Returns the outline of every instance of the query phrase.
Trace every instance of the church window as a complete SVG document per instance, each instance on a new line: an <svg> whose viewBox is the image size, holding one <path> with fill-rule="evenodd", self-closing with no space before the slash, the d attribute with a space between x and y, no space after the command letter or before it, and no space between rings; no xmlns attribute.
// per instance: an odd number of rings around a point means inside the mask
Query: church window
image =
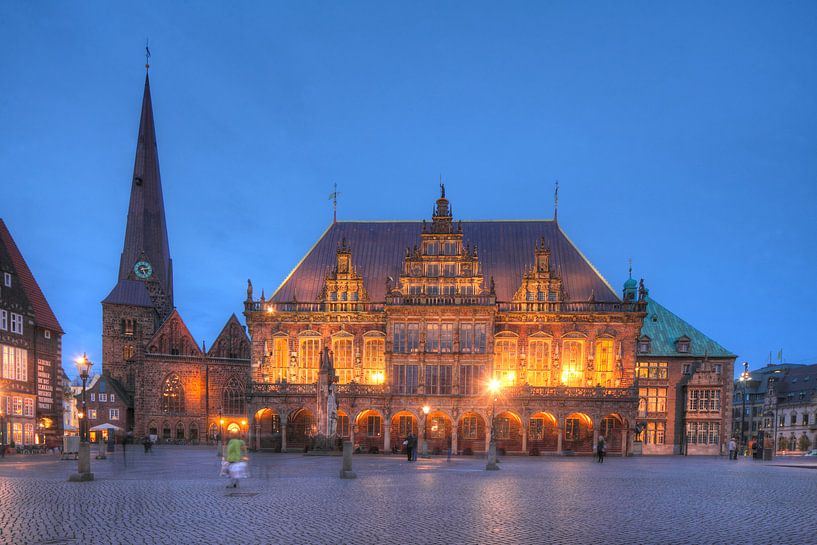
<svg viewBox="0 0 817 545"><path fill-rule="evenodd" d="M270 375L272 381L276 382L280 382L287 379L287 371L290 354L289 353L289 346L288 337L284 336L273 336Z"/></svg>
<svg viewBox="0 0 817 545"><path fill-rule="evenodd" d="M600 385L604 387L613 387L613 359L614 341L611 339L601 339L596 341L595 346L595 376L594 385Z"/></svg>
<svg viewBox="0 0 817 545"><path fill-rule="evenodd" d="M516 380L517 352L517 342L516 338L497 338L495 342L494 369L493 376L505 385L514 385Z"/></svg>
<svg viewBox="0 0 817 545"><path fill-rule="evenodd" d="M545 339L532 339L529 344L529 349L527 381L531 386L546 386L550 385L550 341Z"/></svg>
<svg viewBox="0 0 817 545"><path fill-rule="evenodd" d="M452 384L452 365L425 365L425 393L428 395L450 395Z"/></svg>
<svg viewBox="0 0 817 545"><path fill-rule="evenodd" d="M197 424L194 422L190 424L189 435L189 439L193 442L197 442L199 438L198 435L198 428Z"/></svg>
<svg viewBox="0 0 817 545"><path fill-rule="evenodd" d="M319 336L314 335L300 337L299 342L299 355L296 382L302 384L310 384L316 382L319 368L321 345L321 340Z"/></svg>
<svg viewBox="0 0 817 545"><path fill-rule="evenodd" d="M170 440L171 438L171 430L170 425L168 422L164 422L162 432L162 439L166 441Z"/></svg>
<svg viewBox="0 0 817 545"><path fill-rule="evenodd" d="M236 378L232 376L227 383L222 392L222 402L223 414L230 415L242 415L245 413L244 396L243 388Z"/></svg>
<svg viewBox="0 0 817 545"><path fill-rule="evenodd" d="M583 347L583 342L579 340L563 340L562 363L562 373L561 380L564 385L572 387L580 387L584 385Z"/></svg>
<svg viewBox="0 0 817 545"><path fill-rule="evenodd" d="M383 384L385 381L385 343L383 337L364 338L363 368L363 381L367 384Z"/></svg>
<svg viewBox="0 0 817 545"><path fill-rule="evenodd" d="M418 384L418 365L394 365L395 379L395 385L398 394L414 394L417 392Z"/></svg>
<svg viewBox="0 0 817 545"><path fill-rule="evenodd" d="M483 381L484 365L460 365L460 393L464 395L479 395L483 393Z"/></svg>
<svg viewBox="0 0 817 545"><path fill-rule="evenodd" d="M185 436L185 432L184 425L182 422L178 422L176 426L176 435L175 439L178 440L184 440Z"/></svg>
<svg viewBox="0 0 817 545"><path fill-rule="evenodd" d="M333 339L333 352L335 372L338 378L338 383L345 384L351 382L354 376L353 349L353 338L346 336Z"/></svg>
<svg viewBox="0 0 817 545"><path fill-rule="evenodd" d="M162 412L166 414L180 414L184 412L184 391L181 381L175 373L167 377L164 382L162 389L160 404Z"/></svg>

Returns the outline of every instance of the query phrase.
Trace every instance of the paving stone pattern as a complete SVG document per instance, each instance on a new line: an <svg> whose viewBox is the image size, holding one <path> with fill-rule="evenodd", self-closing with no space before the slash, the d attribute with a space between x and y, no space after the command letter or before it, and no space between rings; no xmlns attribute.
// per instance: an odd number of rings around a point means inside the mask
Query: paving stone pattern
<svg viewBox="0 0 817 545"><path fill-rule="evenodd" d="M105 460L91 461L96 480L88 483L65 482L77 463L43 455L0 458L0 543L33 544L132 543L136 544L391 543L489 543L630 544L817 543L817 460L779 460L767 463L711 457L666 457L610 458L600 465L587 458L547 458L505 457L498 472L484 472L484 459L471 457L422 459L412 464L397 456L354 456L355 481L338 479L341 458L278 454L253 454L250 475L237 490L225 488L226 480L217 476L220 463L213 448L157 447L151 456L131 447L125 465L121 451Z"/></svg>

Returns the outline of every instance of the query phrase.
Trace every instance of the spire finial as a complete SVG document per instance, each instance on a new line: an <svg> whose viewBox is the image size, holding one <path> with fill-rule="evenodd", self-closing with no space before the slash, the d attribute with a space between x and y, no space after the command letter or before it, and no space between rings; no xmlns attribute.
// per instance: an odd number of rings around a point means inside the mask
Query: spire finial
<svg viewBox="0 0 817 545"><path fill-rule="evenodd" d="M557 221L558 213L558 197L559 183L558 178L555 183L554 202L554 221Z"/></svg>
<svg viewBox="0 0 817 545"><path fill-rule="evenodd" d="M442 181L442 177L440 173L440 184L441 194L441 198L445 199L445 187L443 182Z"/></svg>
<svg viewBox="0 0 817 545"><path fill-rule="evenodd" d="M145 67L147 72L147 69L148 71L150 66L149 61L151 54L149 48L149 38L146 38L145 54L146 60Z"/></svg>
<svg viewBox="0 0 817 545"><path fill-rule="evenodd" d="M337 184L335 183L333 184L334 190L331 194L330 192L329 198L333 203L333 224L338 222L337 221L336 213L337 209L337 198L340 193L337 190Z"/></svg>
<svg viewBox="0 0 817 545"><path fill-rule="evenodd" d="M629 278L632 278L632 257L628 258L629 266Z"/></svg>

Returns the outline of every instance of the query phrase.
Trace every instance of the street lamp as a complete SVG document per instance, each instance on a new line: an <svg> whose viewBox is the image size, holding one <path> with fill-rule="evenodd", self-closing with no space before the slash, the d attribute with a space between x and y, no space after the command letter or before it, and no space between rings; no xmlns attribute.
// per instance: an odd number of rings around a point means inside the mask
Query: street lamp
<svg viewBox="0 0 817 545"><path fill-rule="evenodd" d="M78 473L69 477L69 481L89 481L95 479L90 470L90 446L88 436L88 429L86 395L86 387L92 363L84 352L83 355L75 361L82 383L82 405L81 410L78 415L80 419L79 423L80 441L78 456Z"/></svg>
<svg viewBox="0 0 817 545"><path fill-rule="evenodd" d="M742 410L741 415L740 438L740 444L741 450L745 448L744 424L746 409L746 388L748 380L751 378L748 370L749 362L743 362L744 371L740 374L739 380L742 386Z"/></svg>
<svg viewBox="0 0 817 545"><path fill-rule="evenodd" d="M490 438L488 453L488 460L486 466L486 470L497 470L500 468L497 464L495 439L495 411L496 399L501 386L500 381L494 378L489 381L488 390L491 395L492 400L492 404Z"/></svg>
<svg viewBox="0 0 817 545"><path fill-rule="evenodd" d="M429 458L428 451L428 433L427 418L430 411L430 406L425 405L421 408L424 416L423 421L423 429L424 433L423 442L423 449L421 457L425 458Z"/></svg>

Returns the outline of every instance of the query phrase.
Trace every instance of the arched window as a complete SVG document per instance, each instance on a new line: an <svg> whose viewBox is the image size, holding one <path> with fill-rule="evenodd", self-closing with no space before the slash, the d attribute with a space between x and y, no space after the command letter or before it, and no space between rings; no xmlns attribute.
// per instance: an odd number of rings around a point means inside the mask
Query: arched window
<svg viewBox="0 0 817 545"><path fill-rule="evenodd" d="M383 384L385 381L385 337L372 333L364 335L363 374L363 382L367 384Z"/></svg>
<svg viewBox="0 0 817 545"><path fill-rule="evenodd" d="M528 384L535 386L550 386L550 369L551 365L550 348L550 341L545 338L538 337L536 338L531 338L529 344L527 379Z"/></svg>
<svg viewBox="0 0 817 545"><path fill-rule="evenodd" d="M175 373L168 376L165 380L162 389L160 404L162 412L166 414L182 414L184 411L184 392L182 384L178 376Z"/></svg>
<svg viewBox="0 0 817 545"><path fill-rule="evenodd" d="M594 385L600 385L604 387L613 387L613 353L614 341L611 339L598 339L595 344L595 376Z"/></svg>
<svg viewBox="0 0 817 545"><path fill-rule="evenodd" d="M165 421L163 424L162 433L162 439L165 441L169 441L171 438L171 428L169 422Z"/></svg>
<svg viewBox="0 0 817 545"><path fill-rule="evenodd" d="M178 440L184 440L185 436L185 432L184 425L182 422L178 422L176 426L176 434L175 439Z"/></svg>
<svg viewBox="0 0 817 545"><path fill-rule="evenodd" d="M198 425L194 422L190 424L189 435L189 439L193 442L197 442L199 438L198 433Z"/></svg>
<svg viewBox="0 0 817 545"><path fill-rule="evenodd" d="M245 413L244 394L243 388L237 379L233 376L227 383L223 390L222 397L222 402L223 414L228 415L242 415Z"/></svg>
<svg viewBox="0 0 817 545"><path fill-rule="evenodd" d="M561 381L565 386L579 387L584 385L583 358L583 341L572 339L563 340L562 361L562 372Z"/></svg>
<svg viewBox="0 0 817 545"><path fill-rule="evenodd" d="M498 337L495 341L494 372L494 378L501 381L504 385L514 385L516 380L517 354L517 341L516 337Z"/></svg>

